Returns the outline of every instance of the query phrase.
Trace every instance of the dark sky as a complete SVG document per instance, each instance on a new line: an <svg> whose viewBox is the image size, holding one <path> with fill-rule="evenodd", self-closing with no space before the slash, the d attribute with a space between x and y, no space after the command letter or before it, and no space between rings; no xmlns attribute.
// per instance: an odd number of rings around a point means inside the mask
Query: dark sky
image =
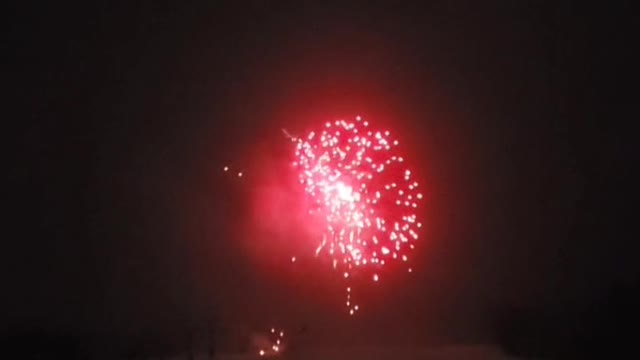
<svg viewBox="0 0 640 360"><path fill-rule="evenodd" d="M340 326L351 339L369 341L380 336L379 328L410 338L458 337L484 339L495 314L507 307L578 308L599 301L613 288L634 283L637 272L636 255L629 250L631 213L628 178L638 159L631 146L629 58L631 39L626 7L588 7L581 3L434 1L419 5L384 5L379 2L335 6L256 1L226 7L210 1L185 6L174 2L139 1L105 5L70 4L24 5L9 14L8 69L9 102L5 119L11 159L6 169L9 223L3 238L0 313L1 331L40 329L65 332L136 332L173 328L217 318L227 326L256 330L273 320L292 327L304 323L320 332ZM280 128L299 130L325 119L358 115L378 120L402 133L428 188L427 224L414 278L396 281L366 295L369 308L358 322L347 320L337 303L342 295L313 265L294 271L280 263L278 250L259 261L248 249L272 239L247 237L249 191L218 172L227 161L243 164L267 161L283 153Z"/></svg>

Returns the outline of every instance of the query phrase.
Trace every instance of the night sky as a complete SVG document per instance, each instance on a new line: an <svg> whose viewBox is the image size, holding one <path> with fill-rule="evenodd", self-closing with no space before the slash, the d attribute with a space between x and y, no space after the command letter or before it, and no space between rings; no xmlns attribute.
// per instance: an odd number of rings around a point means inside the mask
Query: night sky
<svg viewBox="0 0 640 360"><path fill-rule="evenodd" d="M517 310L563 315L547 321L547 327L561 327L579 312L588 329L599 303L606 319L610 296L636 286L638 267L630 230L633 211L630 174L638 159L633 147L635 111L631 110L631 24L628 6L589 7L581 3L529 1L514 2L432 1L417 5L365 2L332 6L315 3L251 1L224 6L211 1L188 5L177 2L136 1L105 5L71 4L23 5L11 11L5 52L10 61L4 78L9 100L3 117L10 159L4 170L7 216L0 257L1 265L0 330L3 334L34 330L70 334L143 334L213 324L227 332L260 331L276 323L292 328L305 327L316 334L341 334L347 342L497 341L496 319ZM280 128L300 132L325 120L359 115L393 128L412 152L412 159L427 189L426 225L413 274L384 283L362 296L363 311L355 321L344 314L342 287L333 285L332 274L311 261L292 269L285 247L296 239L257 228L251 215L251 190L220 172L224 165L280 168L288 148Z"/></svg>

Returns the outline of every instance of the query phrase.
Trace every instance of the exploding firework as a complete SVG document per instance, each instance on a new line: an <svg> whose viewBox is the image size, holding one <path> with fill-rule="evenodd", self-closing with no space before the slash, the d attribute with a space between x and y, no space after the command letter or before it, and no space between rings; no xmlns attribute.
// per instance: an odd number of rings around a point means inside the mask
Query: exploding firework
<svg viewBox="0 0 640 360"><path fill-rule="evenodd" d="M413 249L421 225L415 213L423 196L410 168L406 165L403 157L396 152L400 142L393 138L389 131L380 131L373 128L358 115L353 123L343 120L326 123L322 130L309 132L304 138L289 137L296 145L294 166L298 172L299 180L310 200L309 215L319 218L325 226L315 252L317 256L324 254L331 258L334 269L340 270L345 279L349 279L352 270L358 267L365 267L373 269L372 281L376 282L380 279L376 270L391 262L409 262L408 252ZM347 305L351 314L358 310L358 306L351 303L351 288L347 287Z"/></svg>
<svg viewBox="0 0 640 360"><path fill-rule="evenodd" d="M353 121L340 120L326 123L319 129L310 132L303 137L297 137L284 130L284 134L294 145L293 168L306 196L308 216L313 217L313 224L321 223L321 229L317 236L317 245L309 251L319 257L326 256L343 279L349 282L356 269L365 269L372 282L380 282L382 268L393 262L406 266L406 270L411 273L409 253L414 249L422 225L417 215L423 196L420 185L399 150L399 141L387 130L376 129L359 116ZM351 316L360 308L352 299L352 286L346 286L346 305ZM223 170L238 178L243 178L245 172L225 166ZM292 255L290 262L295 264L299 258Z"/></svg>

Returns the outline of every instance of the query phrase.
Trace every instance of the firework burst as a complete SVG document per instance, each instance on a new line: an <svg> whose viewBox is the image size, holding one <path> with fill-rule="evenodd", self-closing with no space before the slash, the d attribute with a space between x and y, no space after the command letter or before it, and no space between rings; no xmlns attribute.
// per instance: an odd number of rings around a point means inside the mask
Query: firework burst
<svg viewBox="0 0 640 360"><path fill-rule="evenodd" d="M282 353L284 346L284 330L277 331L275 328L271 328L270 332L267 337L263 342L262 347L258 351L258 356L273 356Z"/></svg>
<svg viewBox="0 0 640 360"><path fill-rule="evenodd" d="M327 257L334 268L346 282L346 305L351 316L360 309L353 301L352 275L367 274L372 282L381 282L382 269L395 262L411 273L410 254L418 240L422 225L417 213L423 198L420 185L401 153L399 141L387 130L376 129L359 116L353 121L339 120L325 123L322 127L308 133L303 137L297 137L283 129L283 133L294 145L293 168L306 197L305 219L312 218L311 224L320 224L316 245L310 251L318 257ZM244 171L226 166L222 170L239 179L247 180ZM295 264L299 258L293 255L289 261Z"/></svg>
<svg viewBox="0 0 640 360"><path fill-rule="evenodd" d="M378 282L380 277L376 270L391 262L409 262L409 253L414 247L421 225L415 213L423 197L419 187L404 159L397 151L400 142L393 138L389 132L374 129L358 115L353 123L343 120L327 122L321 130L309 132L304 138L289 137L296 144L294 166L298 172L299 181L310 200L309 215L320 219L325 226L314 254L318 256L326 255L331 258L334 269L339 270L345 279L349 279L353 269L364 267L374 270L371 281ZM347 305L352 315L359 307L351 302L351 288L347 287Z"/></svg>

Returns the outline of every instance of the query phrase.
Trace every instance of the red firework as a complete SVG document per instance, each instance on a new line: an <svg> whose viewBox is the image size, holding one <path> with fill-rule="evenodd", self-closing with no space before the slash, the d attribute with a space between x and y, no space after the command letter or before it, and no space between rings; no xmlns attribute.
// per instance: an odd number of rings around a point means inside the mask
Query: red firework
<svg viewBox="0 0 640 360"><path fill-rule="evenodd" d="M296 143L296 160L293 164L299 172L299 179L311 201L310 215L319 217L326 226L315 255L326 254L332 258L333 267L342 270L345 278L350 277L350 271L356 267L381 267L392 261L408 262L408 251L413 250L421 224L417 218L416 211L423 196L419 190L419 184L412 176L412 171L405 163L403 157L396 153L399 143L389 132L372 129L359 115L353 123L343 120L326 123L322 130L310 132L306 137L293 139ZM378 274L374 273L372 281L378 281Z"/></svg>
<svg viewBox="0 0 640 360"><path fill-rule="evenodd" d="M386 265L395 262L406 267L408 272L412 272L409 262L409 253L413 250L422 226L417 215L423 195L411 169L398 151L399 143L388 130L375 129L359 116L353 121L340 120L326 123L321 129L309 132L305 137L296 137L283 130L285 135L295 144L295 158L293 165L310 205L308 212L314 219L313 223L320 223L324 230L317 236L318 242L315 251L316 256L327 256L343 278L349 280L355 268L366 268L373 282L378 282L380 270ZM360 308L351 301L352 288L347 286L346 303L351 315ZM244 173L236 170L233 174L242 179ZM293 255L290 262L295 263L298 259ZM225 165L224 171L231 171Z"/></svg>

